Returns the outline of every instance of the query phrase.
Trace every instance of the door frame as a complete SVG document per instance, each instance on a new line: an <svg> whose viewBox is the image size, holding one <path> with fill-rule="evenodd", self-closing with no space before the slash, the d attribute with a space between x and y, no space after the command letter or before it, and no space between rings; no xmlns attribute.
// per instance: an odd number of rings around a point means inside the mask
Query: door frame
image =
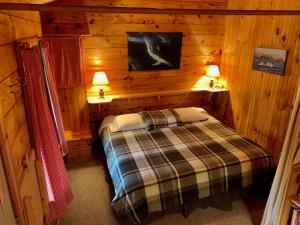
<svg viewBox="0 0 300 225"><path fill-rule="evenodd" d="M1 154L0 155L0 221L2 216L3 220L3 222L6 224L12 225L16 225L16 221L10 194L8 187L6 174L4 169L3 162Z"/></svg>
<svg viewBox="0 0 300 225"><path fill-rule="evenodd" d="M15 216L18 217L19 223L22 225L27 225L27 221L26 221L23 209L22 202L16 177L17 177L14 169L11 154L11 150L8 143L7 134L4 124L4 118L1 103L0 105L0 153L2 157L3 164L6 175L11 198L13 205Z"/></svg>

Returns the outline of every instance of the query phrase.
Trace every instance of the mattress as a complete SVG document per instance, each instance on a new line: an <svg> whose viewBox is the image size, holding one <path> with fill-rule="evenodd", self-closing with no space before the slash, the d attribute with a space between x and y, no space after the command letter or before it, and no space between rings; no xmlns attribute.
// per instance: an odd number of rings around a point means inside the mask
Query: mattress
<svg viewBox="0 0 300 225"><path fill-rule="evenodd" d="M110 133L109 126L103 125L100 134L106 156L108 168L114 187L115 195L112 201L112 206L119 217L125 220L129 218L137 224L141 223L153 213L161 213L180 210L185 204L200 199L204 199L210 196L219 194L238 187L242 188L265 181L274 167L271 154L255 143L237 133L213 117L209 115L207 121L189 123L182 126L170 127L149 131L142 129Z"/></svg>

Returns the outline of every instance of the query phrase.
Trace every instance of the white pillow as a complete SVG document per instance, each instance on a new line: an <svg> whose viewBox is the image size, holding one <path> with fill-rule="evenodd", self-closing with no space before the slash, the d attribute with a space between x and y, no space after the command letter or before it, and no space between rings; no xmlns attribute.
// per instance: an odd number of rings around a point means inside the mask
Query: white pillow
<svg viewBox="0 0 300 225"><path fill-rule="evenodd" d="M180 121L184 123L187 122L203 121L208 119L208 117L202 112L206 112L203 108L191 107L187 107L185 108L180 108L174 109L177 113L179 115Z"/></svg>
<svg viewBox="0 0 300 225"><path fill-rule="evenodd" d="M140 129L144 128L144 124L142 119L140 115L136 113L132 113L130 114L125 114L116 116L114 120L114 123L109 125L111 132L123 131L130 130Z"/></svg>
<svg viewBox="0 0 300 225"><path fill-rule="evenodd" d="M105 117L101 124L100 129L99 128L98 134L100 135L102 131L105 127L110 127L112 124L113 128L115 123L115 118L116 116L111 115L106 117Z"/></svg>

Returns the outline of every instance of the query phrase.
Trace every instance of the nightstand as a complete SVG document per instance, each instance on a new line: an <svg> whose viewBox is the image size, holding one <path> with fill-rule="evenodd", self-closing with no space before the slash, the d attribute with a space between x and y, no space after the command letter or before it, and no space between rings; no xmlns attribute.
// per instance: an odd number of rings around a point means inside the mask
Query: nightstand
<svg viewBox="0 0 300 225"><path fill-rule="evenodd" d="M88 130L82 130L80 131L66 131L64 132L68 147L69 151L68 155L67 156L67 163L71 163L85 161L90 160L92 157L92 136L90 131Z"/></svg>
<svg viewBox="0 0 300 225"><path fill-rule="evenodd" d="M232 126L232 122L226 120L228 111L229 97L229 89L219 88L210 89L209 87L208 92L209 92L208 97L208 104L205 108L208 112L209 114L228 125Z"/></svg>
<svg viewBox="0 0 300 225"><path fill-rule="evenodd" d="M106 116L107 116L106 112L107 106L108 108L111 102L112 104L113 98L112 96L105 96L105 98L103 99L99 98L99 96L88 96L87 99L89 112L89 116L90 128L92 132L93 140L97 140L98 138L98 131L103 118Z"/></svg>
<svg viewBox="0 0 300 225"><path fill-rule="evenodd" d="M90 96L92 97L87 97L87 100L89 104L95 104L108 103L112 101L112 98L110 97L106 97L102 99L98 96L94 97L95 96Z"/></svg>

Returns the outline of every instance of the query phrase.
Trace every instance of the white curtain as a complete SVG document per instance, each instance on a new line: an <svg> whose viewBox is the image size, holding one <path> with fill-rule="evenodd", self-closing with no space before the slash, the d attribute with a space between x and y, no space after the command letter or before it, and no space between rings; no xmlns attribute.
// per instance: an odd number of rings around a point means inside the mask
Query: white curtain
<svg viewBox="0 0 300 225"><path fill-rule="evenodd" d="M298 84L297 95L291 117L287 133L283 147L280 160L278 166L273 183L264 214L262 220L261 225L279 225L281 215L286 192L289 180L293 165L300 162L299 140L300 130L300 89Z"/></svg>

